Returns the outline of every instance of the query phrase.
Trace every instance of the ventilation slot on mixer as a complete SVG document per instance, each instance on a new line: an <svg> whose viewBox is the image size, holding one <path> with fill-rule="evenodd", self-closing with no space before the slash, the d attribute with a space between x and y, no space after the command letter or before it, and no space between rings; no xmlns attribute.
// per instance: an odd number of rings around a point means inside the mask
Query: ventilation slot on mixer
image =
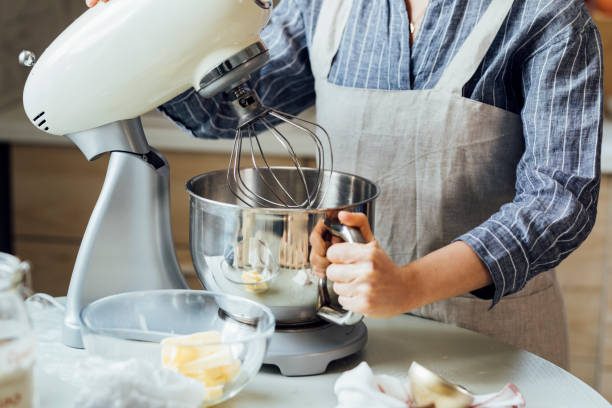
<svg viewBox="0 0 612 408"><path fill-rule="evenodd" d="M38 127L42 129L42 126L46 124L47 122L48 121L44 118L43 117L45 114L45 112L43 111L35 117L33 118L32 122L35 122L39 120L39 119L43 119L37 124ZM46 126L44 127L44 131L48 131L50 127Z"/></svg>

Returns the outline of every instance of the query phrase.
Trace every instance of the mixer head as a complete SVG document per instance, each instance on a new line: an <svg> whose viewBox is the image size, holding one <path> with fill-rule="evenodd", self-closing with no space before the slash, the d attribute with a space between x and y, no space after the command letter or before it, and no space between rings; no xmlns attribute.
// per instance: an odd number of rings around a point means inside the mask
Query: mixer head
<svg viewBox="0 0 612 408"><path fill-rule="evenodd" d="M92 129L114 122L135 118L172 99L192 87L209 97L222 90L232 89L267 62L267 51L260 38L261 31L268 22L272 5L270 0L114 0L107 3L102 3L86 11L52 42L32 68L24 89L24 106L27 116L35 126L48 133L62 136ZM19 57L22 64L32 66L34 62L33 54L25 52Z"/></svg>
<svg viewBox="0 0 612 408"><path fill-rule="evenodd" d="M272 6L272 0L183 0L179 2L154 0L113 0L90 9L66 29L48 48L32 68L24 90L24 107L27 115L34 125L48 133L68 136L91 160L106 152L121 151L142 155L149 153L150 149L140 125L128 132L121 126L111 124L136 118L173 98L192 87L207 99L223 92L230 94L239 123L228 172L229 189L246 205L255 207L314 208L322 201L323 169L333 169L333 157L326 158L320 135L329 140L328 135L320 126L263 106L255 93L244 86L251 75L269 61L268 51L260 39L261 30L267 25ZM306 198L302 200L290 195L269 166L256 131L268 129L299 171ZM298 157L286 136L276 127L277 123L287 123L312 140L316 150L318 177L314 185L307 183ZM250 148L251 161L261 179L268 188L264 191L256 190L240 173L242 149L245 145ZM32 66L36 60L32 53L22 52L19 59L23 65ZM261 157L259 165L254 156Z"/></svg>
<svg viewBox="0 0 612 408"><path fill-rule="evenodd" d="M232 108L239 120L227 173L227 184L234 196L249 207L303 208L307 209L316 208L324 201L325 196L323 188L325 170L330 169L327 177L331 177L333 166L333 156L330 137L324 128L315 123L263 106L256 92L248 89L244 85L240 85L229 92ZM301 186L300 198L288 191L295 191L295 186L288 190L271 166L262 146L258 132L266 129L287 154L298 172ZM316 175L314 183L304 175L304 167L289 140L279 129L278 124L286 124L294 128L304 136L312 140L316 151L315 156L317 164ZM249 159L256 175L256 181L241 172L242 157L245 153ZM320 136L325 138L328 150L328 154Z"/></svg>

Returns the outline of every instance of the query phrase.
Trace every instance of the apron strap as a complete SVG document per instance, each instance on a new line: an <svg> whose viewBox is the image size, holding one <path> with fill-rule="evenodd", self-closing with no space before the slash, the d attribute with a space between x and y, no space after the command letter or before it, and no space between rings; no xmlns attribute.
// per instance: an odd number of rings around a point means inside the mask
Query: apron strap
<svg viewBox="0 0 612 408"><path fill-rule="evenodd" d="M338 51L342 38L353 4L353 0L323 0L319 15L310 53L311 67L315 79L322 79L327 80L334 59Z"/></svg>
<svg viewBox="0 0 612 408"><path fill-rule="evenodd" d="M465 42L447 67L434 89L441 90L461 95L464 87L471 79L479 67L501 28L513 5L513 0L493 0L479 22L467 38Z"/></svg>

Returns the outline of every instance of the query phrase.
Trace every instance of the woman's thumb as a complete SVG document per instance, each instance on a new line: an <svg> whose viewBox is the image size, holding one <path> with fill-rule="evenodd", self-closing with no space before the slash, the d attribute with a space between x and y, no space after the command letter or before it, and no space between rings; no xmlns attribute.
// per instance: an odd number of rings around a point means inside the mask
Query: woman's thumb
<svg viewBox="0 0 612 408"><path fill-rule="evenodd" d="M345 211L341 211L338 216L341 223L347 226L351 227L358 228L365 239L367 243L375 240L374 236L371 230L368 219L366 215L362 213L353 213Z"/></svg>

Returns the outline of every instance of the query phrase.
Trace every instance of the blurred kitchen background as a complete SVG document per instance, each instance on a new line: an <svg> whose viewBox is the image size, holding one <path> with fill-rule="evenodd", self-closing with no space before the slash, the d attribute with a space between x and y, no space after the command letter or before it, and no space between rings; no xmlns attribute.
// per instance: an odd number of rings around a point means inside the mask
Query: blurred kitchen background
<svg viewBox="0 0 612 408"><path fill-rule="evenodd" d="M21 106L21 94L28 70L18 65L17 56L22 49L28 49L40 54L54 37L85 9L84 0L2 0L0 4L0 251L13 253L33 263L34 290L58 296L66 294L72 268L84 230L104 180L107 156L89 164L82 154L64 138L46 135L35 129L26 119ZM605 124L602 163L603 178L599 204L599 214L594 230L586 242L558 268L568 311L571 341L571 372L612 400L612 121ZM143 120L151 144L162 151L171 164L171 193L174 236L180 263L191 285L200 287L192 267L188 245L188 199L184 189L185 181L198 174L226 167L231 142L196 140L180 131L157 113L150 113ZM612 119L612 34L612 0L590 2L594 18L602 33L606 68L606 93L608 97L608 118ZM274 163L281 164L283 160L273 159Z"/></svg>

